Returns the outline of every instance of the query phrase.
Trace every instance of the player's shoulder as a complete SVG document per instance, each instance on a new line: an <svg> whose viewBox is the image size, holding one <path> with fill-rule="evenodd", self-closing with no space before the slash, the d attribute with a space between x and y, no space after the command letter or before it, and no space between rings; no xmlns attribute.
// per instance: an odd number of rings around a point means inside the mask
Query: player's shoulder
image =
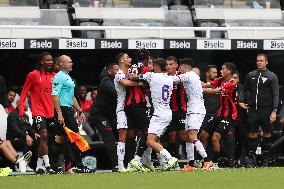
<svg viewBox="0 0 284 189"><path fill-rule="evenodd" d="M27 75L30 76L35 76L40 75L40 71L38 70L34 70L32 71Z"/></svg>

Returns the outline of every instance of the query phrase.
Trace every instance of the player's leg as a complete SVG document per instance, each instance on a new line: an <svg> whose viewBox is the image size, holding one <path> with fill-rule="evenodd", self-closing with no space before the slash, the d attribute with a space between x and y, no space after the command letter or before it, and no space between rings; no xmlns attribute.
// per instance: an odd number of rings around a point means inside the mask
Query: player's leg
<svg viewBox="0 0 284 189"><path fill-rule="evenodd" d="M260 112L261 128L262 126L263 134L261 144L262 153L263 159L262 166L268 166L271 158L271 144L272 146L271 139L271 132L272 130L270 122L270 115L272 111L273 110L268 109L264 109L264 110Z"/></svg>
<svg viewBox="0 0 284 189"><path fill-rule="evenodd" d="M50 167L48 152L48 136L46 126L46 119L42 116L35 116L33 119L34 124L33 124L35 129L38 133L40 136L39 144L38 149L38 157L36 169L36 172L40 174L45 172L46 171L46 167Z"/></svg>
<svg viewBox="0 0 284 189"><path fill-rule="evenodd" d="M246 151L246 155L254 161L256 156L255 154L258 142L257 139L258 135L257 133L259 129L259 114L257 111L249 110L247 115L248 133L249 131L248 138L248 142ZM248 164L247 167L251 167L255 165L252 164Z"/></svg>
<svg viewBox="0 0 284 189"><path fill-rule="evenodd" d="M125 145L127 138L127 119L124 111L121 111L117 113L117 127L119 134L119 140L117 144L117 150L118 164L118 168L119 170L123 170L124 169L124 165L125 149Z"/></svg>

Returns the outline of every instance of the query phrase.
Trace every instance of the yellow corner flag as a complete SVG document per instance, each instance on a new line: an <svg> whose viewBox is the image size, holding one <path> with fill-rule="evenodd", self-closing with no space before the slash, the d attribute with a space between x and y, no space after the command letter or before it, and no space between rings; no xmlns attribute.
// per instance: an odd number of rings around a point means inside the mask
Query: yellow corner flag
<svg viewBox="0 0 284 189"><path fill-rule="evenodd" d="M63 127L67 135L71 142L75 142L76 146L80 149L81 152L84 152L90 149L91 149L88 143L85 138L80 135L81 134L76 133L70 129L64 126Z"/></svg>

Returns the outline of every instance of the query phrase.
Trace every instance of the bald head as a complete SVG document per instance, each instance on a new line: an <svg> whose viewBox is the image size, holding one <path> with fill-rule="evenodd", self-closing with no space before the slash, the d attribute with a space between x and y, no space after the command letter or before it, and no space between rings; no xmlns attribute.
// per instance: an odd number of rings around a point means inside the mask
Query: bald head
<svg viewBox="0 0 284 189"><path fill-rule="evenodd" d="M58 59L59 64L61 69L62 70L68 73L73 70L72 69L73 64L72 60L69 56L65 55L61 55Z"/></svg>

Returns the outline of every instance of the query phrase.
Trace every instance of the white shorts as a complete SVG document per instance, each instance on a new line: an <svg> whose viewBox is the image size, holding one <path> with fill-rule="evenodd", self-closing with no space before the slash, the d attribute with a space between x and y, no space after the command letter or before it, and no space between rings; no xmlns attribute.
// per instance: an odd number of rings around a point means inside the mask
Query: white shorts
<svg viewBox="0 0 284 189"><path fill-rule="evenodd" d="M172 114L167 115L169 116L164 116L163 114L163 117L155 115L153 115L150 121L150 124L148 130L148 134L154 134L158 136L159 137L164 133L167 127L170 123L172 119Z"/></svg>
<svg viewBox="0 0 284 189"><path fill-rule="evenodd" d="M117 114L117 129L125 129L123 128L127 129L128 127L127 123L127 119L126 115L124 111L119 111Z"/></svg>
<svg viewBox="0 0 284 189"><path fill-rule="evenodd" d="M185 125L185 129L188 131L189 130L195 130L199 131L200 127L201 128L205 115L203 114L187 114L186 117Z"/></svg>

